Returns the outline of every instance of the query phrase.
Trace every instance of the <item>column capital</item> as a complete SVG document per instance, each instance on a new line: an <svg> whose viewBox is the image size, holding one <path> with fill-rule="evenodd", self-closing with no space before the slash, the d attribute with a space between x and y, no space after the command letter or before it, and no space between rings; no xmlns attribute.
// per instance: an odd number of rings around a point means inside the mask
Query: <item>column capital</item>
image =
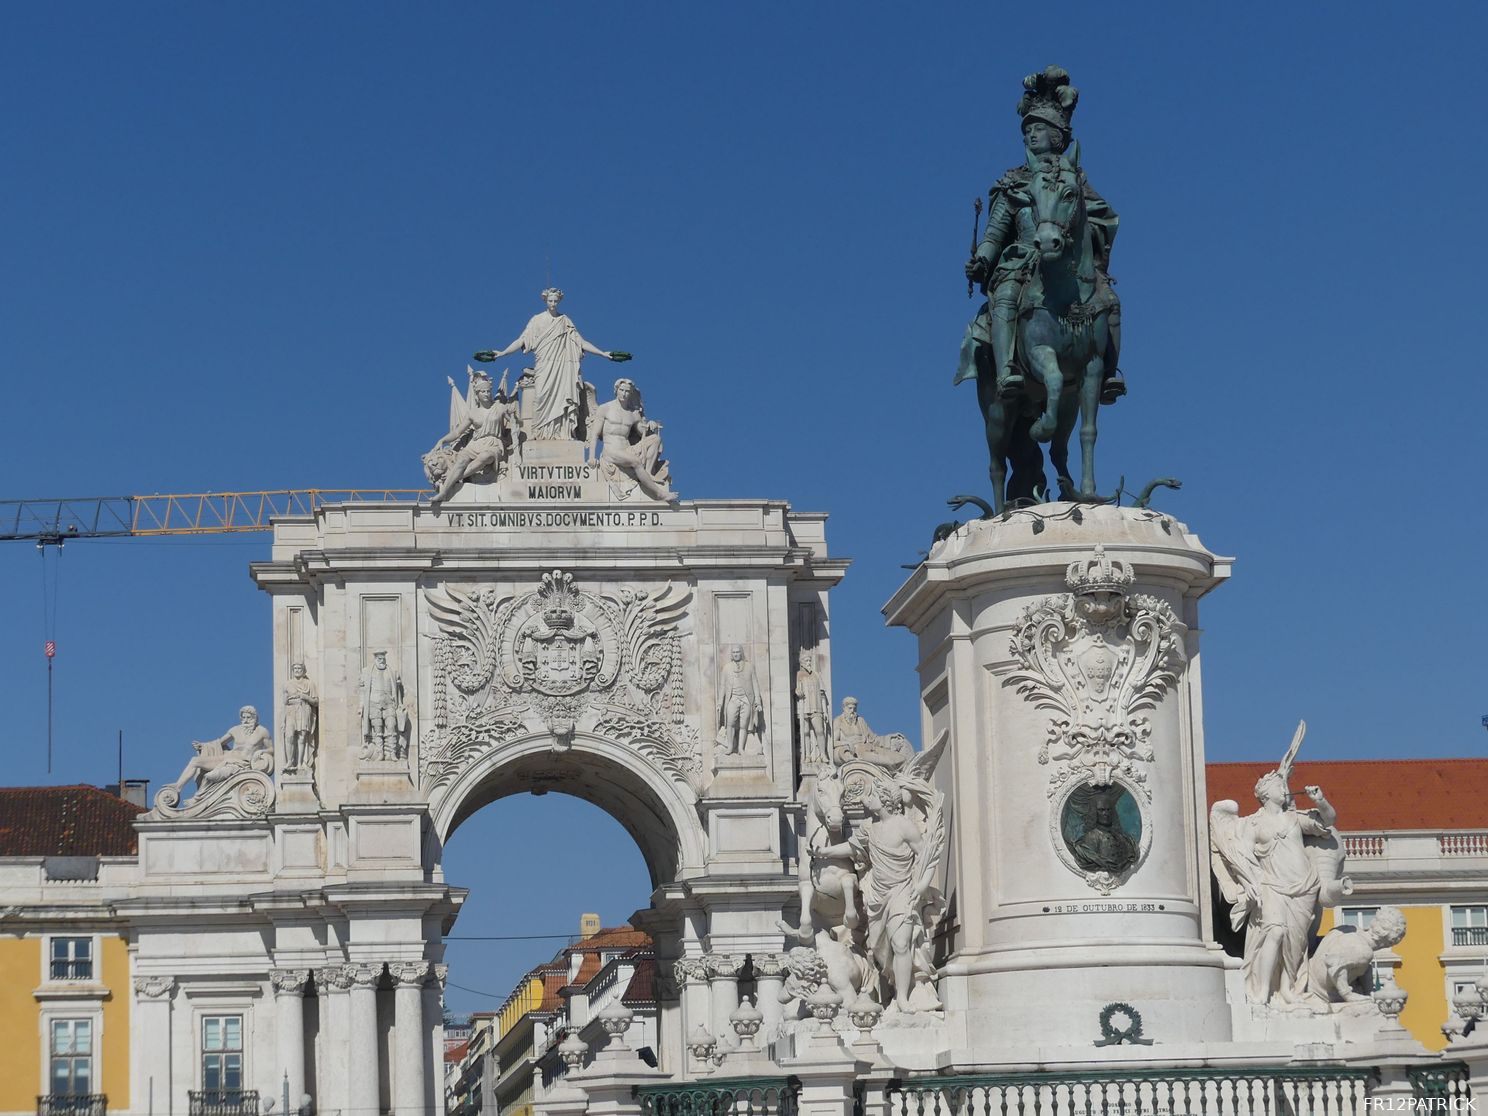
<svg viewBox="0 0 1488 1116"><path fill-rule="evenodd" d="M738 954L710 953L703 958L709 980L737 980L742 966L742 959Z"/></svg>
<svg viewBox="0 0 1488 1116"><path fill-rule="evenodd" d="M701 984L706 982L708 974L705 959L700 957L683 957L674 962L673 969L676 981L683 986Z"/></svg>
<svg viewBox="0 0 1488 1116"><path fill-rule="evenodd" d="M268 971L275 995L289 995L302 996L310 979L310 970L306 968L275 968Z"/></svg>
<svg viewBox="0 0 1488 1116"><path fill-rule="evenodd" d="M382 974L383 965L379 963L348 963L341 966L341 974L347 988L366 989L374 989Z"/></svg>
<svg viewBox="0 0 1488 1116"><path fill-rule="evenodd" d="M443 994L449 972L450 966L445 963L435 963L432 968L434 977L438 984L440 993Z"/></svg>
<svg viewBox="0 0 1488 1116"><path fill-rule="evenodd" d="M134 992L137 998L149 1000L161 1000L167 998L173 990L175 985L175 977L167 975L154 975L150 976L136 976L133 981Z"/></svg>
<svg viewBox="0 0 1488 1116"><path fill-rule="evenodd" d="M419 987L423 985L429 976L431 966L429 961L425 960L415 961L393 961L388 963L389 972L398 987Z"/></svg>
<svg viewBox="0 0 1488 1116"><path fill-rule="evenodd" d="M340 966L335 966L328 968L323 967L312 970L312 978L318 996L326 996L334 987L333 975Z"/></svg>
<svg viewBox="0 0 1488 1116"><path fill-rule="evenodd" d="M786 968L788 957L782 953L766 953L752 955L752 962L756 977L766 979L776 979L783 978Z"/></svg>

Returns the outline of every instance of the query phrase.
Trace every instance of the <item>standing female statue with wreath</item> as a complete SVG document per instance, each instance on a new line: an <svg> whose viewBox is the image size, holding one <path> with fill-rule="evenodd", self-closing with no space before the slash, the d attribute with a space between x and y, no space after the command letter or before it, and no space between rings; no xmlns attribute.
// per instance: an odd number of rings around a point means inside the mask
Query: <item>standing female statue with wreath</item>
<svg viewBox="0 0 1488 1116"><path fill-rule="evenodd" d="M579 424L584 397L584 388L580 373L581 358L587 353L618 362L630 359L630 354L600 350L582 337L569 317L558 310L564 295L559 288L547 288L541 293L547 309L531 318L519 337L503 349L475 353L476 361L491 362L517 351L534 354L535 365L515 386L531 389L530 410L524 417L530 427L530 438L546 440L572 439L579 436Z"/></svg>

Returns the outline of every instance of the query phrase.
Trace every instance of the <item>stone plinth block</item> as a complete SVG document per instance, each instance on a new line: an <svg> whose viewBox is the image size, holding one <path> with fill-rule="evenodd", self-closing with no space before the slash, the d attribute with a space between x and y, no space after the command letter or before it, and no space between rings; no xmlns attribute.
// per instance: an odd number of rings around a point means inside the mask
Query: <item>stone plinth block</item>
<svg viewBox="0 0 1488 1116"><path fill-rule="evenodd" d="M1116 1001L1138 1010L1148 1037L1160 1041L1225 1041L1232 1036L1221 955L1210 934L1197 600L1229 575L1230 560L1211 554L1181 522L1144 509L1053 504L967 525L938 545L884 609L891 624L911 629L919 639L923 745L949 744L935 777L952 805L946 885L951 914L949 956L938 985L949 1019L964 1019L968 1045L1095 1041L1102 1009Z"/></svg>

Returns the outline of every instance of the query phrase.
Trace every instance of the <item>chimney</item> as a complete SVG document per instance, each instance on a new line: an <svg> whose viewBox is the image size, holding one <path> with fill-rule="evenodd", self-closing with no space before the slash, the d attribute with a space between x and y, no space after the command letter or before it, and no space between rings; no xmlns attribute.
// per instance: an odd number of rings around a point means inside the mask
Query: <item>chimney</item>
<svg viewBox="0 0 1488 1116"><path fill-rule="evenodd" d="M581 915L579 937L581 941L591 938L601 930L600 916L595 913L585 913Z"/></svg>
<svg viewBox="0 0 1488 1116"><path fill-rule="evenodd" d="M102 789L107 793L143 808L149 808L148 793L149 779L125 779L121 787L118 783L105 785Z"/></svg>

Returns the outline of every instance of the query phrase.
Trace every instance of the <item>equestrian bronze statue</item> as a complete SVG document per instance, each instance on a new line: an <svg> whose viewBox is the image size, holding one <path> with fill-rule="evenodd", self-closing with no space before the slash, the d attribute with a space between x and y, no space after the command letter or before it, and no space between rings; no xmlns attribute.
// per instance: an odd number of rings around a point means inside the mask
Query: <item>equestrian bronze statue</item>
<svg viewBox="0 0 1488 1116"><path fill-rule="evenodd" d="M1095 456L1098 405L1119 399L1127 389L1118 368L1121 309L1107 268L1119 218L1087 181L1069 125L1079 96L1065 71L1053 66L1026 78L1018 107L1026 151L1023 165L1008 170L990 189L985 233L964 271L987 297L965 332L956 382L974 377L988 444L995 510L1000 512L1008 502L1035 503L1049 499L1041 443L1047 443L1063 500L1104 502L1096 493ZM1069 439L1079 426L1082 466L1078 486L1068 469Z"/></svg>

